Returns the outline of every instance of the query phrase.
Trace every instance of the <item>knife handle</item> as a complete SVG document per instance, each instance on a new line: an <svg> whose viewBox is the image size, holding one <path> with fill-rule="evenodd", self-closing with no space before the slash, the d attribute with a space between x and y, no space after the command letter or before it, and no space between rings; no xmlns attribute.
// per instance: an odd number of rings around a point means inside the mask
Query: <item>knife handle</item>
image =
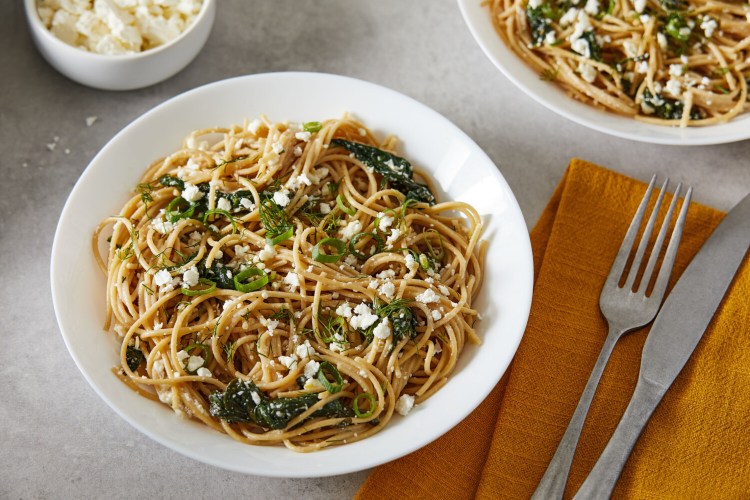
<svg viewBox="0 0 750 500"><path fill-rule="evenodd" d="M666 388L659 386L640 376L633 395L618 425L594 467L576 494L573 500L598 500L610 497L625 465L643 429L666 392Z"/></svg>

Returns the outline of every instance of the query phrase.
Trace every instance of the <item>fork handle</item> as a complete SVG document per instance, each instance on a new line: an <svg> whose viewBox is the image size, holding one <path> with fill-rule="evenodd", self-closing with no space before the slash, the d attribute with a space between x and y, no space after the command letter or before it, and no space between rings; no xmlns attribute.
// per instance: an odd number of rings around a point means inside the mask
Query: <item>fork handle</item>
<svg viewBox="0 0 750 500"><path fill-rule="evenodd" d="M625 465L643 429L666 392L665 389L640 377L631 400L626 409L621 420L594 467L576 494L573 500L596 500L610 497Z"/></svg>
<svg viewBox="0 0 750 500"><path fill-rule="evenodd" d="M533 495L531 500L558 500L562 498L565 490L571 465L584 423L602 374L615 345L624 332L620 329L610 326L609 332L590 376L573 415L552 459Z"/></svg>

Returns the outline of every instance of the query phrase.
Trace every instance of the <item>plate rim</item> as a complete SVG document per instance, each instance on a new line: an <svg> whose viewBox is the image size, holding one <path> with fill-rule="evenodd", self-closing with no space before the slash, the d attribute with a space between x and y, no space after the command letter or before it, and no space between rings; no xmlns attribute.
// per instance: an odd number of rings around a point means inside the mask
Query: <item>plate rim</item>
<svg viewBox="0 0 750 500"><path fill-rule="evenodd" d="M119 142L127 133L174 103L216 86L231 85L231 82L281 78L308 78L340 80L354 86L364 86L398 99L406 99L421 110L439 119L463 141L475 146L473 153L481 155L493 167L491 174L510 194L510 209L514 214L514 219L527 227L517 199L496 164L476 142L455 124L437 111L409 96L384 86L348 76L316 72L282 71L238 76L205 84L172 97L152 107L126 125L109 140L90 161L74 185L61 211L55 231L50 258L50 282L53 306L58 327L69 354L89 385L106 405L130 425L161 445L195 460L227 470L248 474L285 478L327 477L360 471L397 459L425 446L447 433L462 421L484 401L501 377L506 373L524 334L530 311L533 286L533 258L528 230L524 231L525 237L519 242L524 248L526 267L523 271L528 279L525 289L518 291L523 300L519 304L522 308L522 321L510 344L509 355L500 362L504 365L497 378L487 389L477 403L469 405L456 420L428 440L415 441L410 445L403 446L374 460L365 460L361 463L343 464L336 471L302 470L265 471L261 472L249 470L245 464L238 464L234 467L226 463L208 459L189 447L159 434L122 411L84 367L77 351L72 344L72 334L66 331L61 314L61 299L58 295L63 288L58 280L62 256L61 246L64 238L66 221L75 207L79 193L86 188L86 178L101 167L95 167L106 157L110 147ZM331 447L316 453L322 453L341 447ZM357 443L365 443L378 436L376 435ZM228 437L218 432L217 437ZM406 142L409 138L399 138Z"/></svg>
<svg viewBox="0 0 750 500"><path fill-rule="evenodd" d="M750 111L743 117L736 117L728 122L710 126L685 128L662 126L639 122L645 129L644 133L637 134L602 125L593 120L568 110L553 99L547 97L526 83L506 65L507 60L515 60L531 72L531 69L519 56L511 51L497 34L490 20L489 12L485 12L480 0L456 0L465 23L474 40L494 66L520 90L547 109L577 124L608 135L643 143L671 146L702 146L726 144L750 139ZM557 87L560 94L583 112L594 111L611 118L628 122L632 119L599 109L588 104L576 102ZM649 135L647 130L675 130L681 133L683 137L662 137ZM725 133L717 133L712 136L700 135L701 130L714 130L720 127L729 127L738 130ZM487 26L491 27L492 38L483 34L487 30ZM739 120L747 127L735 127ZM480 15L480 10L485 16Z"/></svg>

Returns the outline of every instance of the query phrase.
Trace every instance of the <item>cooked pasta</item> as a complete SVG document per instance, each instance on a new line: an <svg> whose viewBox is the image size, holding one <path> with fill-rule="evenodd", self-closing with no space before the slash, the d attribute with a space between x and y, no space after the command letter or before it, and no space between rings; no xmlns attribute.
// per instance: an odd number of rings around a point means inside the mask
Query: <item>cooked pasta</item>
<svg viewBox="0 0 750 500"><path fill-rule="evenodd" d="M103 221L94 233L93 245L97 261L107 276L105 330L113 329L121 341L119 377L137 391L242 442L261 445L282 443L292 450L305 452L364 439L385 427L395 411L405 415L446 383L466 342L480 343L473 327L478 315L471 305L481 286L485 243L480 240L482 224L478 211L463 202L436 203L429 178L393 152L397 144L392 136L381 142L363 125L348 117L299 125L258 120L238 126L193 131L178 151L152 164L119 214ZM109 232L107 255L100 247Z"/></svg>
<svg viewBox="0 0 750 500"><path fill-rule="evenodd" d="M539 78L556 82L573 98L603 109L650 123L683 127L709 125L726 122L749 109L747 85L750 78L750 6L749 2L706 0L490 0L485 2L489 9L495 29L510 48L541 74Z"/></svg>

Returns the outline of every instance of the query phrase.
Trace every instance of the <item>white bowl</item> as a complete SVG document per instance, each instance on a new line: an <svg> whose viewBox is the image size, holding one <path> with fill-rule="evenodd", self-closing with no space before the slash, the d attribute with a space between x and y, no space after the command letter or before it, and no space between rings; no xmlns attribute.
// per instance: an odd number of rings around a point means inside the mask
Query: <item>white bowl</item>
<svg viewBox="0 0 750 500"><path fill-rule="evenodd" d="M187 456L219 467L257 475L296 477L332 476L369 468L412 452L448 431L480 404L505 372L521 340L530 309L533 275L532 257L527 228L512 192L496 166L468 136L441 115L406 96L373 84L335 75L308 73L274 73L241 77L213 83L175 97L143 115L117 134L94 158L76 184L62 212L52 248L51 279L55 311L66 346L89 384L120 416L153 439ZM440 196L472 203L484 219L484 237L488 242L483 288L474 304L484 317L476 329L484 344L466 346L448 383L406 417L395 416L381 432L365 440L312 453L296 453L280 446L254 446L243 444L204 425L182 419L165 406L140 396L116 378L110 369L120 362L116 334L103 331L106 279L94 261L91 248L91 233L101 220L119 211L149 163L175 150L190 131L208 126L236 124L264 113L272 120L302 122L340 116L348 110L380 136L395 134L401 141L400 153L432 174Z"/></svg>
<svg viewBox="0 0 750 500"><path fill-rule="evenodd" d="M32 36L40 53L54 68L67 77L86 86L107 90L130 90L145 87L162 81L174 75L190 63L198 54L208 38L215 18L216 0L204 0L201 9L189 27L178 37L168 43L137 54L109 55L96 54L71 46L59 39L46 28L39 17L36 7L36 0L24 0L27 19Z"/></svg>
<svg viewBox="0 0 750 500"><path fill-rule="evenodd" d="M703 127L680 128L649 124L598 109L570 98L562 89L553 83L542 81L537 73L510 49L506 46L493 27L488 8L482 5L482 0L458 0L459 7L472 34L486 55L504 75L529 96L549 109L577 123L601 132L628 139L644 142L671 145L707 145L734 142L750 138L750 113L745 113L727 123Z"/></svg>

